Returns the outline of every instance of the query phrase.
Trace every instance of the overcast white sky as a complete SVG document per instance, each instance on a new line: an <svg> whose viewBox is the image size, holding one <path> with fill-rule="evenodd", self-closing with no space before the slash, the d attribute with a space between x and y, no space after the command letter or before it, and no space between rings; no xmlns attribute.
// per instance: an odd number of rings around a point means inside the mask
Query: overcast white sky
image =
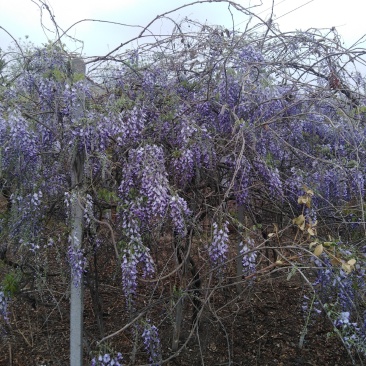
<svg viewBox="0 0 366 366"><path fill-rule="evenodd" d="M304 30L311 27L324 28L336 27L348 47L366 33L366 0L275 0L274 12L275 20L279 25L282 31ZM59 26L65 30L77 21L84 19L96 19L128 24L145 26L157 15L190 2L186 0L47 0ZM16 39L28 37L35 45L39 45L55 38L54 34L43 29L40 24L41 14L39 6L39 0L0 0L0 26L6 29ZM138 34L138 28L131 28L103 23L93 22L84 22L72 28L69 34L84 42L83 54L89 56L105 54L123 42ZM186 15L191 19L212 24L224 25L228 27L232 24L227 4L207 3L193 6L169 15L176 20L183 19ZM237 0L236 2L245 7L263 4L251 10L265 19L269 18L272 0ZM236 28L244 29L247 20L243 15L233 10ZM10 42L10 37L0 28L0 47L5 51ZM48 13L43 9L43 23L52 29ZM81 51L79 43L67 43L71 51ZM159 32L163 24L159 21L154 28L154 32Z"/></svg>

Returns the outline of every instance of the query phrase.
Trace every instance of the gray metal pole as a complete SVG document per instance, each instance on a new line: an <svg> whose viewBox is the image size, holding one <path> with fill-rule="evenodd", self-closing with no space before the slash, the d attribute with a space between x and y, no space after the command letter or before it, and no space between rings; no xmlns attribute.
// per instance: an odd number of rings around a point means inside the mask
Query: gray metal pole
<svg viewBox="0 0 366 366"><path fill-rule="evenodd" d="M75 285L75 280L72 273L71 278L70 309L70 366L82 366L83 362L83 279L82 277L77 288ZM81 200L83 176L84 172L84 153L76 149L72 160L71 173L71 178L73 190L71 221L72 225L71 236L71 244L75 250L80 249L83 237L83 211L80 204ZM82 59L78 58L71 59L71 66L73 74L85 74L85 65ZM83 116L85 105L85 96L82 92L78 95L79 101L79 105L74 114L75 119Z"/></svg>

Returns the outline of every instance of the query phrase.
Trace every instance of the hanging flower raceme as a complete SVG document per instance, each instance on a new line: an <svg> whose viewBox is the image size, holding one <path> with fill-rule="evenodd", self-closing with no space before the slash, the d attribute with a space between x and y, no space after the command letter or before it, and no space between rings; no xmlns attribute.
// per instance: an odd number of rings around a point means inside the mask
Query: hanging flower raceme
<svg viewBox="0 0 366 366"><path fill-rule="evenodd" d="M151 223L154 218L161 217L165 215L169 200L168 193L168 180L165 168L165 161L163 149L156 145L146 145L130 151L128 162L126 166L119 189L120 196L122 200L122 205L136 211L134 215L147 224Z"/></svg>
<svg viewBox="0 0 366 366"><path fill-rule="evenodd" d="M41 190L34 190L34 193L29 193L24 196L17 192L11 195L10 199L11 201L11 211L12 223L10 226L11 233L13 238L17 238L22 245L27 247L32 251L39 249L39 237L43 228L43 224L42 220L43 216L42 211L46 206L43 201L43 194Z"/></svg>
<svg viewBox="0 0 366 366"><path fill-rule="evenodd" d="M173 152L173 164L175 179L176 183L183 188L188 182L190 182L194 175L194 157L193 153L191 149L187 147L182 147L182 148Z"/></svg>
<svg viewBox="0 0 366 366"><path fill-rule="evenodd" d="M124 293L126 297L126 302L128 307L131 307L133 303L133 298L136 293L137 285L137 279L139 268L139 264L142 268L142 277L144 278L151 277L155 271L153 259L152 259L149 248L145 247L142 243L135 242L133 243L129 243L129 246L123 252L121 263L122 277L122 284Z"/></svg>
<svg viewBox="0 0 366 366"><path fill-rule="evenodd" d="M123 357L121 353L117 353L117 355L115 356L110 354L110 353L106 353L103 355L97 355L99 356L93 358L91 362L91 366L123 366Z"/></svg>
<svg viewBox="0 0 366 366"><path fill-rule="evenodd" d="M240 255L242 256L243 274L244 276L248 276L254 273L256 269L256 264L257 252L253 251L254 247L254 240L250 238L246 238L246 240L245 241L240 243L241 250L240 251Z"/></svg>
<svg viewBox="0 0 366 366"><path fill-rule="evenodd" d="M28 165L32 164L33 170L37 160L37 155L39 152L39 142L35 134L32 130L30 123L25 119L22 116L19 111L10 111L7 123L9 131L7 134L7 141L5 149L5 160L14 160L15 163L11 168L16 171L20 171L24 172L26 167L29 169Z"/></svg>
<svg viewBox="0 0 366 366"><path fill-rule="evenodd" d="M183 110L178 112L174 121L171 125L164 126L165 139L169 139L170 148L169 171L174 182L178 187L184 187L191 181L197 171L204 166L208 167L214 158L212 150L212 139L205 126L200 126L196 120L196 115L187 113Z"/></svg>
<svg viewBox="0 0 366 366"><path fill-rule="evenodd" d="M228 226L228 221L226 221L220 229L216 222L213 223L213 233L211 245L208 247L208 251L209 255L212 265L219 268L219 272L222 272L222 268L220 268L225 262L227 258L229 240L228 231L229 233Z"/></svg>
<svg viewBox="0 0 366 366"><path fill-rule="evenodd" d="M235 170L237 170L236 178L235 183L235 190L234 190L237 202L240 204L246 204L250 198L250 194L249 190L252 180L251 176L252 172L252 168L248 161L244 156L242 159L234 164L229 160L225 163L229 166L234 165Z"/></svg>
<svg viewBox="0 0 366 366"><path fill-rule="evenodd" d="M180 236L184 236L186 233L186 229L185 218L191 214L191 212L188 207L186 202L183 198L178 196L179 195L173 195L175 196L171 196L169 205L170 207L170 214L174 227L175 232Z"/></svg>
<svg viewBox="0 0 366 366"><path fill-rule="evenodd" d="M283 192L282 183L280 178L278 168L270 168L263 160L257 159L253 164L256 172L260 177L261 181L265 182L268 186L269 193L274 197L283 196Z"/></svg>
<svg viewBox="0 0 366 366"><path fill-rule="evenodd" d="M153 366L157 366L161 365L161 349L160 340L157 327L153 325L151 325L149 320L147 320L142 335L144 342L145 348L149 356L149 361L150 361L149 365Z"/></svg>

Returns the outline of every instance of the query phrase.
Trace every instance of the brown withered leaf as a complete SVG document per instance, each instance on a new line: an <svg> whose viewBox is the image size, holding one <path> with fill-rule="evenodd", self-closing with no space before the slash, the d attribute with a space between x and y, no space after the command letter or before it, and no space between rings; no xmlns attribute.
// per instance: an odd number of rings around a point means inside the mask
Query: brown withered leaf
<svg viewBox="0 0 366 366"><path fill-rule="evenodd" d="M302 213L301 215L294 219L293 220L293 224L299 226L301 230L304 230L305 224L305 217ZM303 227L303 228L300 227L304 226Z"/></svg>
<svg viewBox="0 0 366 366"><path fill-rule="evenodd" d="M323 246L324 245L320 244L316 246L314 250L314 255L318 257L322 254L323 250Z"/></svg>

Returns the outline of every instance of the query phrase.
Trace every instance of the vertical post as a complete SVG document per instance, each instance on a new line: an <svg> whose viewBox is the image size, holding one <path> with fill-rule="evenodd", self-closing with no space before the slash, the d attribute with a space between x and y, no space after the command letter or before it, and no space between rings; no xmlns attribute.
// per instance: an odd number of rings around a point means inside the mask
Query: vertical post
<svg viewBox="0 0 366 366"><path fill-rule="evenodd" d="M70 316L70 366L82 366L83 362L83 278L77 280L74 278L73 271L71 271ZM76 250L81 249L83 234L83 211L80 202L82 192L82 188L84 169L84 152L79 150L76 145L73 155L71 170L71 180L73 189L73 193L71 219L72 226L71 235L71 246ZM85 74L85 64L81 58L73 58L71 61L72 74ZM85 104L85 95L79 92L78 99L78 104L75 108L73 118L79 119L83 116ZM78 282L78 286L74 285Z"/></svg>

